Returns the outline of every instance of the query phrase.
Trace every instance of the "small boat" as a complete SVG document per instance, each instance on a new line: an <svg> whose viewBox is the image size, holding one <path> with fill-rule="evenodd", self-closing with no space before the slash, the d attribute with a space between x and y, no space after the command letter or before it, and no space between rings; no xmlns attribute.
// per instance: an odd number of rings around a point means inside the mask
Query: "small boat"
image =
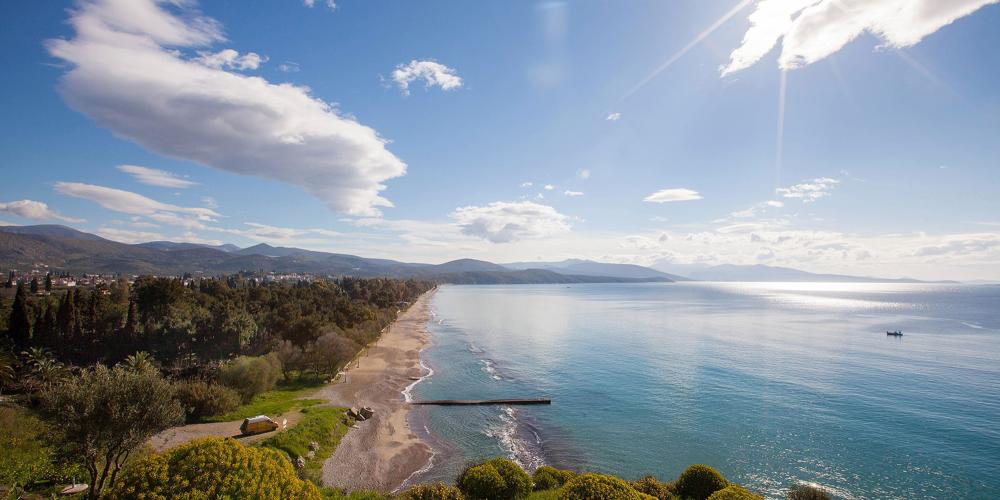
<svg viewBox="0 0 1000 500"><path fill-rule="evenodd" d="M888 336L893 336L900 337L904 334L901 331L897 330L898 331L887 331L886 334Z"/></svg>

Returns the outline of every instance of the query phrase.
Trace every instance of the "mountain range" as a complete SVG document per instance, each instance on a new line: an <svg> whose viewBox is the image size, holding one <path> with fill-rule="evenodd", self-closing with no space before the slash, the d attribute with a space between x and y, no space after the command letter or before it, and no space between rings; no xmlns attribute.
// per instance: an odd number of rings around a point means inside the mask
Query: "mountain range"
<svg viewBox="0 0 1000 500"><path fill-rule="evenodd" d="M407 263L399 261L260 244L244 248L232 244L216 245L165 241L125 244L61 225L36 225L32 226L0 226L0 266L7 268L28 268L43 264L53 269L75 272L143 274L180 274L184 272L214 274L250 271L328 275L411 277L450 283L477 284L505 283L516 284L610 282L735 281L768 282L887 282L912 283L921 281L908 278L893 279L832 274L817 274L790 268L757 265L681 266L669 264L657 264L658 269L636 265L607 263L576 259L553 262L516 262L501 264L472 259L460 259L440 264Z"/></svg>

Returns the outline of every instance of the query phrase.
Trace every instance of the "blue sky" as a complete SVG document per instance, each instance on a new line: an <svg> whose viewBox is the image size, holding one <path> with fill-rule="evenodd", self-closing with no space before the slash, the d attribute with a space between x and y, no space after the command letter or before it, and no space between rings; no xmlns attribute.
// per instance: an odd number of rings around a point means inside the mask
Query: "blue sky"
<svg viewBox="0 0 1000 500"><path fill-rule="evenodd" d="M0 221L9 224L62 223L127 243L160 239L246 245L260 242L422 262L468 257L507 261L585 258L678 268L726 263L783 265L815 271L931 278L1000 279L1000 140L1000 54L1000 7L987 0L798 0L654 2L387 2L376 0L315 1L156 3L150 0L98 0L78 2L4 2L0 7L3 78L0 96L0 162L6 175L0 189Z"/></svg>

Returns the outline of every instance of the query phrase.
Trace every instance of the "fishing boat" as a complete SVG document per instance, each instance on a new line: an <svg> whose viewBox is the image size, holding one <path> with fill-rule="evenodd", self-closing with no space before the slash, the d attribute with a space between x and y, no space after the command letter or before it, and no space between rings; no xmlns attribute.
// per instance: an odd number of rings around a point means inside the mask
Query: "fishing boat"
<svg viewBox="0 0 1000 500"><path fill-rule="evenodd" d="M894 336L899 337L903 335L904 334L900 331L898 330L896 331L887 331L886 334L888 336Z"/></svg>

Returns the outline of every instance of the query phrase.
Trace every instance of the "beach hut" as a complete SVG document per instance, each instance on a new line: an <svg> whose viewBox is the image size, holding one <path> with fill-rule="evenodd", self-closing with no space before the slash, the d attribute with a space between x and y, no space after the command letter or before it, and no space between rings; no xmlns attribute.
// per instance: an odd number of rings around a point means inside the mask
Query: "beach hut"
<svg viewBox="0 0 1000 500"><path fill-rule="evenodd" d="M245 419L240 427L241 433L244 435L250 435L273 431L277 429L280 426L270 418L264 415L257 416Z"/></svg>

